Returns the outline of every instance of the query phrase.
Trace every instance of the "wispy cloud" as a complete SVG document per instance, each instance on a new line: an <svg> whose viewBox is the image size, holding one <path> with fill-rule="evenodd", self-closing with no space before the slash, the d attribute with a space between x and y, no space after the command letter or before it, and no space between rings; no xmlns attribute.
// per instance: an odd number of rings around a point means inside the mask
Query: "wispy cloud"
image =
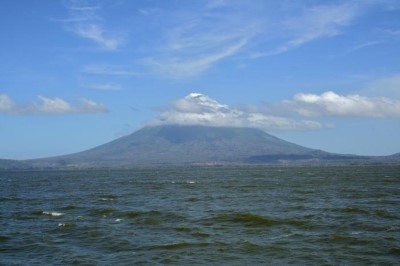
<svg viewBox="0 0 400 266"><path fill-rule="evenodd" d="M378 45L383 43L383 41L379 40L381 41L368 41L360 44L353 47L348 50L348 53L353 52L366 48L373 46Z"/></svg>
<svg viewBox="0 0 400 266"><path fill-rule="evenodd" d="M135 52L129 69L136 69L145 67L149 74L175 79L191 78L200 76L219 64L231 60L243 61L282 54L320 39L339 36L356 23L358 18L365 14L372 8L378 5L385 5L383 1L336 1L324 2L312 1L300 4L293 1L271 1L255 0L250 2L217 0L219 1L208 1L176 3L169 3L168 8L154 4L139 5L134 20L136 25L129 25L137 34L135 42L125 43L126 38L109 29L110 24L101 16L102 6L94 5L84 5L77 2L68 2L68 16L61 21L69 31L96 44L104 50L117 51L124 43L132 47ZM126 70L122 68L105 66L89 66L84 69L84 73L123 76L132 76L139 75L134 71ZM371 41L352 48L348 51L354 51L378 44L380 42ZM139 25L147 25L142 30ZM395 35L398 31L390 31ZM122 29L127 25L120 25ZM117 24L118 20L112 23Z"/></svg>
<svg viewBox="0 0 400 266"><path fill-rule="evenodd" d="M87 88L96 90L111 91L116 91L125 89L119 84L115 83L82 83L81 86Z"/></svg>
<svg viewBox="0 0 400 266"><path fill-rule="evenodd" d="M248 17L246 22L241 16L240 11L230 7L226 13L214 9L214 7L203 6L202 8L192 10L178 11L169 14L170 25L161 30L160 48L154 51L153 55L146 58L141 62L155 72L164 76L172 78L184 78L197 76L202 74L216 64L241 52L260 30L259 19L255 17ZM243 15L247 17L247 13Z"/></svg>
<svg viewBox="0 0 400 266"><path fill-rule="evenodd" d="M98 13L101 8L100 6L95 6L83 5L77 2L67 2L67 8L69 16L66 18L57 20L63 23L68 31L72 32L81 37L92 41L104 50L113 51L118 49L123 42L123 40L120 36L105 29L104 25L100 23L102 20Z"/></svg>
<svg viewBox="0 0 400 266"><path fill-rule="evenodd" d="M165 76L169 77L178 78L183 78L196 76L201 74L205 71L209 69L212 65L223 59L232 55L239 51L247 42L244 38L243 40L238 40L238 42L232 44L217 51L209 51L202 54L190 56L189 57L183 56L168 57L161 59L156 59L154 58L143 61L148 65L152 67L158 72Z"/></svg>
<svg viewBox="0 0 400 266"><path fill-rule="evenodd" d="M106 37L104 29L99 25L91 23L92 24L79 24L74 26L73 28L73 32L82 37L93 41L99 45L101 47L106 50L116 50L122 42L119 39L110 37Z"/></svg>
<svg viewBox="0 0 400 266"><path fill-rule="evenodd" d="M389 96L394 97L400 97L400 73L396 73L388 76L378 78L367 84L367 88L366 91L370 93Z"/></svg>
<svg viewBox="0 0 400 266"><path fill-rule="evenodd" d="M124 68L119 66L101 65L86 65L82 70L83 73L98 75L102 75L121 76L139 76L143 75L142 73L134 71L124 69Z"/></svg>
<svg viewBox="0 0 400 266"><path fill-rule="evenodd" d="M174 17L168 26L161 28L160 33L161 39L157 43L161 48L154 51L152 55L140 61L157 73L167 77L178 78L184 78L198 76L204 73L212 67L223 61L232 58L245 60L281 54L321 38L333 37L339 35L349 26L365 11L367 4L352 1L332 4L316 4L300 5L289 2L284 2L280 4L267 3L263 1L255 1L250 5L245 5L239 1L210 1L204 6L195 10L181 10L167 13L159 12L157 14ZM280 13L279 17L274 13Z"/></svg>
<svg viewBox="0 0 400 266"><path fill-rule="evenodd" d="M15 109L15 104L8 96L4 94L0 94L0 111L1 113L5 113L9 112L14 109Z"/></svg>
<svg viewBox="0 0 400 266"><path fill-rule="evenodd" d="M335 36L341 34L343 28L351 23L359 14L361 10L359 6L351 3L347 4L333 5L325 5L306 7L302 10L298 10L300 15L283 19L283 22L278 24L277 29L283 37L283 43L270 50L262 52L253 52L250 57L252 58L256 58L281 54L289 51L294 48L304 45L319 38Z"/></svg>
<svg viewBox="0 0 400 266"><path fill-rule="evenodd" d="M265 130L313 130L325 127L318 122L307 120L295 120L259 112L251 112L228 106L220 103L206 95L196 93L192 93L187 96L176 101L165 110L162 111L158 117L148 122L149 125L170 124L198 125L217 126L253 127Z"/></svg>
<svg viewBox="0 0 400 266"><path fill-rule="evenodd" d="M395 36L395 37L400 36L400 29L392 30L394 29L384 29L383 32L390 35Z"/></svg>
<svg viewBox="0 0 400 266"><path fill-rule="evenodd" d="M0 113L19 115L45 114L58 115L72 113L98 113L107 112L107 108L103 105L91 100L83 98L76 104L71 104L60 98L50 98L42 96L38 96L39 103L34 102L30 104L18 104L13 101L10 97L4 94L0 94Z"/></svg>
<svg viewBox="0 0 400 266"><path fill-rule="evenodd" d="M319 95L303 93L297 94L291 101L287 101L286 104L300 115L305 116L328 116L351 117L382 118L400 118L400 100L381 97L367 97L356 94L348 95L340 95L332 91L328 91Z"/></svg>

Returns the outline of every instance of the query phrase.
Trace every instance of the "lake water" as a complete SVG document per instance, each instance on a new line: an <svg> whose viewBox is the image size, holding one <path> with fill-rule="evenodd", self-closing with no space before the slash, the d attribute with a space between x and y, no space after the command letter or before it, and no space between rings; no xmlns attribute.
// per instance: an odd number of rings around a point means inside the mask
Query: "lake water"
<svg viewBox="0 0 400 266"><path fill-rule="evenodd" d="M53 171L24 171L0 172L0 265L244 265L264 264L271 265L299 264L316 265L400 265L400 166L294 167L232 167L148 168L129 170Z"/></svg>

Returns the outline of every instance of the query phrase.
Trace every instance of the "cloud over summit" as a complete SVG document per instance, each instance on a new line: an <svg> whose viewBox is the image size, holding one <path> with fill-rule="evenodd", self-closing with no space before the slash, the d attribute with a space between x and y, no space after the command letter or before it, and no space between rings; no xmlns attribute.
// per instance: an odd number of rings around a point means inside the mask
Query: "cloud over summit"
<svg viewBox="0 0 400 266"><path fill-rule="evenodd" d="M176 101L165 110L160 113L158 117L152 120L147 124L151 125L170 124L195 125L218 126L249 127L259 128L265 130L302 130L319 129L324 126L315 121L295 120L283 117L275 116L260 112L252 112L222 104L206 95L198 93L190 93L189 95Z"/></svg>

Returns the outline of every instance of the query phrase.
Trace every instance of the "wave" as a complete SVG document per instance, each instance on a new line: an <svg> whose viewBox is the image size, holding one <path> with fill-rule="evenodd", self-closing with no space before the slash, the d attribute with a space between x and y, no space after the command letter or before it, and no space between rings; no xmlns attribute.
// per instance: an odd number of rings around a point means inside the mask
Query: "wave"
<svg viewBox="0 0 400 266"><path fill-rule="evenodd" d="M190 232L194 230L192 228L182 227L177 227L173 229L179 232Z"/></svg>
<svg viewBox="0 0 400 266"><path fill-rule="evenodd" d="M145 217L152 218L158 218L164 221L174 221L183 220L184 218L185 217L177 213L168 211L169 212L163 212L159 210L147 210L145 211L129 211L121 213L120 214L121 217L126 218L147 218Z"/></svg>
<svg viewBox="0 0 400 266"><path fill-rule="evenodd" d="M247 253L257 253L262 251L265 250L265 247L261 245L255 243L247 240L246 240L241 244L241 248Z"/></svg>
<svg viewBox="0 0 400 266"><path fill-rule="evenodd" d="M393 254L398 256L399 254L400 256L400 247L394 247L389 250L389 254Z"/></svg>
<svg viewBox="0 0 400 266"><path fill-rule="evenodd" d="M338 208L334 209L334 211L341 212L358 214L373 215L377 216L381 218L386 218L390 219L397 218L399 217L388 211L380 209L378 210L371 209L367 209L356 207L346 207L344 208Z"/></svg>
<svg viewBox="0 0 400 266"><path fill-rule="evenodd" d="M41 211L33 211L32 214L35 215L42 215L53 216L57 217L65 215L64 213L58 212Z"/></svg>
<svg viewBox="0 0 400 266"><path fill-rule="evenodd" d="M101 201L113 201L117 199L118 197L117 195L109 194L101 194L103 195L99 195Z"/></svg>
<svg viewBox="0 0 400 266"><path fill-rule="evenodd" d="M280 219L272 218L255 214L245 212L243 213L234 213L220 214L212 218L211 221L214 221L218 223L225 222L240 224L247 226L268 226L283 225L304 226L308 224L308 222L299 220L291 219Z"/></svg>
<svg viewBox="0 0 400 266"><path fill-rule="evenodd" d="M363 238L353 234L354 235L335 234L331 234L333 235L326 235L321 237L320 240L324 241L328 241L330 243L345 243L348 245L360 245L367 246L370 244L375 242L375 239L373 239Z"/></svg>
<svg viewBox="0 0 400 266"><path fill-rule="evenodd" d="M126 218L136 218L142 216L159 216L163 213L157 210L151 210L149 211L129 211L122 214L123 217Z"/></svg>
<svg viewBox="0 0 400 266"><path fill-rule="evenodd" d="M136 223L148 225L158 225L166 222L167 223L175 222L184 220L186 218L175 212L165 212L158 210L142 210L122 211L119 209L108 207L105 208L99 208L89 211L89 216L93 217L106 218L113 218L114 222L129 221Z"/></svg>
<svg viewBox="0 0 400 266"><path fill-rule="evenodd" d="M174 230L178 232L187 233L194 237L199 237L203 238L206 237L210 237L210 234L199 231L199 228L180 227L179 227L175 227Z"/></svg>
<svg viewBox="0 0 400 266"><path fill-rule="evenodd" d="M59 222L58 227L65 228L70 228L75 226L75 224L73 223L60 223Z"/></svg>
<svg viewBox="0 0 400 266"><path fill-rule="evenodd" d="M99 216L106 217L112 215L112 214L117 212L117 210L113 208L98 208L100 209L95 209L90 211L90 215L93 216Z"/></svg>
<svg viewBox="0 0 400 266"><path fill-rule="evenodd" d="M149 250L162 249L171 250L188 248L197 247L206 247L210 245L210 243L206 242L173 242L175 243L170 243L158 245L152 245L142 246L135 249L135 250L139 251L140 250Z"/></svg>
<svg viewBox="0 0 400 266"><path fill-rule="evenodd" d="M106 217L110 216L129 219L141 217L146 216L159 216L163 213L157 210L143 211L132 211L122 212L119 210L114 208L108 207L106 208L101 208L95 209L90 211L91 216L99 216Z"/></svg>
<svg viewBox="0 0 400 266"><path fill-rule="evenodd" d="M197 237L203 237L201 238L206 237L210 237L211 235L207 233L199 232L195 232L191 234L192 236Z"/></svg>
<svg viewBox="0 0 400 266"><path fill-rule="evenodd" d="M388 211L382 210L376 210L372 213L375 215L382 218L393 219L398 219L398 216Z"/></svg>
<svg viewBox="0 0 400 266"><path fill-rule="evenodd" d="M355 213L364 214L368 214L369 212L368 210L357 207L344 207L346 208L341 208L337 209L337 211L349 213Z"/></svg>
<svg viewBox="0 0 400 266"><path fill-rule="evenodd" d="M0 202L9 201L16 201L23 200L22 198L12 197L0 197Z"/></svg>
<svg viewBox="0 0 400 266"><path fill-rule="evenodd" d="M78 209L79 207L75 205L68 205L62 208L64 210L69 210Z"/></svg>
<svg viewBox="0 0 400 266"><path fill-rule="evenodd" d="M6 241L11 239L12 238L7 236L1 235L0 236L0 241Z"/></svg>

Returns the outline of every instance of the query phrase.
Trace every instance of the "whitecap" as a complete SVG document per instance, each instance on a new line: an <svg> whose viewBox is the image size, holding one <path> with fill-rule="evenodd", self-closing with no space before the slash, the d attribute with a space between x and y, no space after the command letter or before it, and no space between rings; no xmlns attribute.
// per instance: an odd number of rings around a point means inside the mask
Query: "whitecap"
<svg viewBox="0 0 400 266"><path fill-rule="evenodd" d="M115 199L111 198L101 198L101 201L112 201Z"/></svg>
<svg viewBox="0 0 400 266"><path fill-rule="evenodd" d="M41 213L45 215L56 216L56 217L64 215L64 213L56 212L50 212L44 211Z"/></svg>
<svg viewBox="0 0 400 266"><path fill-rule="evenodd" d="M283 235L279 235L270 237L271 240L276 240L289 237L293 235L294 234L281 234Z"/></svg>

